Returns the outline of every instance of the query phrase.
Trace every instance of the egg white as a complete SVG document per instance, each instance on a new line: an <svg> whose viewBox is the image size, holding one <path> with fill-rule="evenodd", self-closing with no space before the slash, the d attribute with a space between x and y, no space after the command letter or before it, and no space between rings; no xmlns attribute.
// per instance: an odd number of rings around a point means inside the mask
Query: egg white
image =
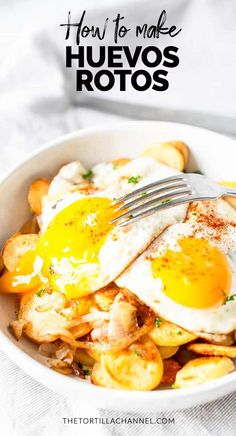
<svg viewBox="0 0 236 436"><path fill-rule="evenodd" d="M79 162L72 163L62 168L51 184L48 196L44 197L42 212L40 219L41 233L43 234L54 217L67 206L87 196L104 197L114 199L154 181L176 174L177 171L159 163L155 159L147 157L141 157L117 167L111 163L101 163L92 168L94 193L84 194L83 188L85 181L82 176L87 172ZM168 226L181 221L186 217L187 205L180 205L171 210L162 211L139 221L121 228L114 228L107 237L99 253L99 263L85 264L83 268L72 269L66 256L57 265L53 265L60 274L58 285L63 292L64 282L75 283L81 273L91 277L91 292L99 289L115 279L152 241L159 234ZM139 176L140 180L136 185L128 182L131 176Z"/></svg>
<svg viewBox="0 0 236 436"><path fill-rule="evenodd" d="M140 257L136 259L130 267L122 274L115 281L118 286L126 288L132 292L141 300L155 311L159 315L165 319L174 323L192 332L198 332L216 333L221 334L230 332L236 328L236 300L228 301L227 304L205 309L196 309L184 306L177 303L165 295L163 281L159 278L154 278L152 273L151 264L151 258L158 256L162 256L168 247L172 250L182 250L178 244L178 240L184 237L191 236L207 239L212 245L216 246L222 250L228 261L232 272L232 285L229 293L229 297L236 293L236 228L232 225L226 225L224 234L218 239L216 237L219 230L199 224L197 216L192 212L190 208L186 222L173 225L163 232ZM231 219L236 225L236 212L226 203L222 199L214 203L199 204L199 213L214 212L216 217L220 216L226 220Z"/></svg>

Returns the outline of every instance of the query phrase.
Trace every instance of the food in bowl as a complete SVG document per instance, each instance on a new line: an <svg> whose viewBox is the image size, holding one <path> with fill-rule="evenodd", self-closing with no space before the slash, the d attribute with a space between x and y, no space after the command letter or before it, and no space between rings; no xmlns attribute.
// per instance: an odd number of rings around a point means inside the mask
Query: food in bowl
<svg viewBox="0 0 236 436"><path fill-rule="evenodd" d="M233 371L236 352L234 333L236 325L235 281L233 263L236 247L236 210L224 200L213 202L198 202L165 210L119 229L110 223L117 213L114 199L152 182L184 170L188 159L188 147L179 141L152 145L143 151L143 155L134 159L122 158L109 162L97 164L91 169L87 169L78 161L63 166L52 180L38 179L31 184L28 197L33 217L5 243L2 253L2 273L0 279L0 292L19 294L19 304L16 320L12 320L10 327L18 340L24 335L38 344L42 361L56 371L86 379L97 385L115 389L148 390L170 386L177 388L203 383Z"/></svg>

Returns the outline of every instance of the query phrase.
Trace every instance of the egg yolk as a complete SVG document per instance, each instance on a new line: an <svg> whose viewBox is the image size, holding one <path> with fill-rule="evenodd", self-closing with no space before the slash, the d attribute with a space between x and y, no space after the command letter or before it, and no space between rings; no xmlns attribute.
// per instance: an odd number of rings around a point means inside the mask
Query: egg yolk
<svg viewBox="0 0 236 436"><path fill-rule="evenodd" d="M39 275L36 266L36 250L30 250L22 256L15 269L13 272L7 271L0 277L0 291L7 293L17 293L28 292L36 290L43 284L41 275Z"/></svg>
<svg viewBox="0 0 236 436"><path fill-rule="evenodd" d="M106 240L109 233L115 226L109 222L116 217L117 213L110 199L101 197L88 197L79 200L68 206L60 212L54 217L41 237L35 249L26 253L20 260L14 272L6 271L0 279L0 291L5 292L27 292L36 290L47 282L51 285L53 289L65 292L68 298L77 298L91 293L91 288L98 273L98 269L94 270L93 265L99 265L99 253ZM41 260L41 266L39 271L40 262ZM36 264L38 260L38 268Z"/></svg>
<svg viewBox="0 0 236 436"><path fill-rule="evenodd" d="M93 265L99 264L99 253L104 244L109 233L115 227L109 222L116 217L115 209L110 199L101 197L88 197L79 200L68 206L55 216L42 236L38 244L37 251L38 255L44 259L43 275L47 277L54 290L63 290L69 298L78 298L91 292L91 288L96 277L94 270Z"/></svg>
<svg viewBox="0 0 236 436"><path fill-rule="evenodd" d="M236 181L221 181L223 182L219 182L219 184L226 187L230 187L232 188L236 187Z"/></svg>
<svg viewBox="0 0 236 436"><path fill-rule="evenodd" d="M168 248L163 257L157 257L152 260L152 271L154 278L160 278L164 286L163 293L177 303L189 307L199 309L209 308L223 303L229 292L231 285L231 272L230 267L226 258L220 249L211 245L207 240L200 239L196 239L192 237L187 237L177 241L180 247L180 251L175 251Z"/></svg>

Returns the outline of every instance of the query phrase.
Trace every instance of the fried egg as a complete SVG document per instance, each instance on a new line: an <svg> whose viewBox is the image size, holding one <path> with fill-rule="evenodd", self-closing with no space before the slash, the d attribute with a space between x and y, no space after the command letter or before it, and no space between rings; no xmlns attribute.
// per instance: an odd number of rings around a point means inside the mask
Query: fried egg
<svg viewBox="0 0 236 436"><path fill-rule="evenodd" d="M117 285L128 289L154 310L160 316L190 331L197 332L220 333L228 333L236 328L236 274L235 270L236 260L236 213L223 199L216 202L200 202L191 205L185 222L173 225L163 232L150 246L116 281Z"/></svg>
<svg viewBox="0 0 236 436"><path fill-rule="evenodd" d="M102 163L88 171L78 162L72 163L62 168L51 184L48 195L44 199L40 221L41 232L40 239L35 249L22 259L16 270L11 276L11 280L16 292L19 285L27 290L35 289L35 282L39 286L43 284L50 285L53 290L62 292L69 298L78 298L91 293L103 287L115 279L151 242L158 235L168 226L181 221L185 218L187 207L183 205L175 207L170 211L163 211L122 228L116 228L114 224L110 224L111 220L116 217L117 212L114 205L114 199L154 181L176 174L177 171L158 163L154 158L142 157L118 166L111 163Z"/></svg>

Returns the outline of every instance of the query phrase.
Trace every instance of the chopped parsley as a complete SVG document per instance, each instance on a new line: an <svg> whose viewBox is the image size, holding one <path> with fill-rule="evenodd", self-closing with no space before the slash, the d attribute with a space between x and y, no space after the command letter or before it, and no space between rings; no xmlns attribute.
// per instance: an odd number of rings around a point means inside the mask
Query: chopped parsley
<svg viewBox="0 0 236 436"><path fill-rule="evenodd" d="M223 301L223 305L225 305L230 301L234 301L235 297L236 299L236 294L232 294L231 296L225 298L224 303Z"/></svg>
<svg viewBox="0 0 236 436"><path fill-rule="evenodd" d="M147 195L147 192L143 192L142 191L141 196L143 196Z"/></svg>
<svg viewBox="0 0 236 436"><path fill-rule="evenodd" d="M86 173L81 176L85 179L90 179L95 176L94 175L94 174L92 170L88 170L87 173Z"/></svg>
<svg viewBox="0 0 236 436"><path fill-rule="evenodd" d="M138 176L133 176L129 177L128 182L129 183L136 184L140 181L141 177L140 175L136 175Z"/></svg>
<svg viewBox="0 0 236 436"><path fill-rule="evenodd" d="M167 199L166 199L162 201L161 200L161 204L164 204L169 202L172 200L169 198Z"/></svg>
<svg viewBox="0 0 236 436"><path fill-rule="evenodd" d="M196 212L192 212L192 215L196 216L198 214Z"/></svg>
<svg viewBox="0 0 236 436"><path fill-rule="evenodd" d="M139 357L142 357L140 353L135 349L134 350L134 354Z"/></svg>
<svg viewBox="0 0 236 436"><path fill-rule="evenodd" d="M179 330L177 333L177 335L182 335L182 331Z"/></svg>
<svg viewBox="0 0 236 436"><path fill-rule="evenodd" d="M42 289L38 289L40 290L36 292L36 296L40 298L43 296L46 291L46 289L44 288L40 288Z"/></svg>
<svg viewBox="0 0 236 436"><path fill-rule="evenodd" d="M162 321L158 316L155 321L155 325L158 329L160 326Z"/></svg>
<svg viewBox="0 0 236 436"><path fill-rule="evenodd" d="M86 376L87 376L91 375L91 370L89 369L85 369L83 370L85 375Z"/></svg>

